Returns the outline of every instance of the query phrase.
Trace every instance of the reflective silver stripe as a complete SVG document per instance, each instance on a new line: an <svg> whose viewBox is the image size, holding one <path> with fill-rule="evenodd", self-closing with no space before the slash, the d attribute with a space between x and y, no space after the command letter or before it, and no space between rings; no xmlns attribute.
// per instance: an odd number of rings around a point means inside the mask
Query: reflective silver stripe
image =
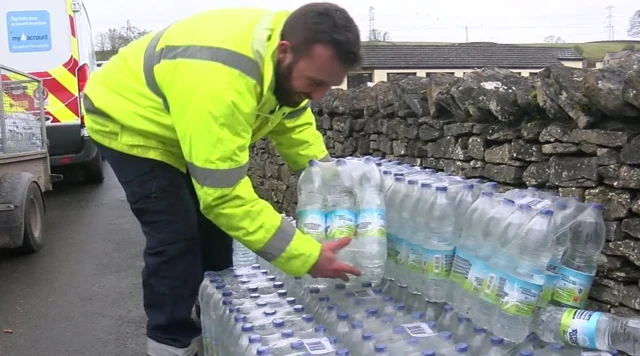
<svg viewBox="0 0 640 356"><path fill-rule="evenodd" d="M279 227L266 244L258 251L255 253L267 261L270 262L279 257L286 249L292 241L296 232L295 226L283 217L281 217L281 221Z"/></svg>
<svg viewBox="0 0 640 356"><path fill-rule="evenodd" d="M168 101L160 89L154 74L154 68L157 63L157 47L162 36L169 27L165 27L165 28L156 33L147 46L144 53L143 64L143 71L146 84L150 91L151 91L162 100L166 110L169 111Z"/></svg>
<svg viewBox="0 0 640 356"><path fill-rule="evenodd" d="M196 337L187 348L179 348L163 344L149 338L147 338L147 354L150 356L191 356L195 355L198 351L198 345L200 342L201 336Z"/></svg>
<svg viewBox="0 0 640 356"><path fill-rule="evenodd" d="M239 167L227 169L219 169L205 168L197 166L191 162L187 162L187 169L192 178L200 185L204 187L215 188L229 188L233 187L242 179L246 176L248 168L248 162Z"/></svg>
<svg viewBox="0 0 640 356"><path fill-rule="evenodd" d="M155 95L162 99L165 109L169 112L169 106L166 97L160 88L154 74L154 67L162 61L167 60L189 59L206 61L218 63L239 71L246 75L257 83L261 89L263 83L261 66L257 61L250 57L235 51L221 47L190 45L178 46L173 46L169 45L157 50L158 45L162 36L169 27L166 27L154 35L144 51L143 69L146 85Z"/></svg>
<svg viewBox="0 0 640 356"><path fill-rule="evenodd" d="M156 64L164 60L186 59L207 61L219 63L239 71L246 75L256 82L262 88L262 72L259 63L255 60L245 55L226 48L206 46L187 45L189 46L166 46L160 50L156 58Z"/></svg>
<svg viewBox="0 0 640 356"><path fill-rule="evenodd" d="M297 109L295 109L288 113L282 118L285 119L291 119L296 118L300 116L305 113L305 111L309 108L309 104L307 103L306 105Z"/></svg>

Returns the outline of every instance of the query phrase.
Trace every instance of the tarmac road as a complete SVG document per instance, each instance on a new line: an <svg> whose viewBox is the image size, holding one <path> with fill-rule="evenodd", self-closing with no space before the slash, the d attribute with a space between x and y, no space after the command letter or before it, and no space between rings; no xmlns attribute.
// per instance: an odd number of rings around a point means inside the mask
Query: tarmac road
<svg viewBox="0 0 640 356"><path fill-rule="evenodd" d="M17 257L0 251L0 356L131 356L145 354L144 317L142 309L141 280L143 236L127 205L123 192L110 170L108 169L106 181L101 185L89 186L58 186L46 198L47 206L45 248L38 253L30 256ZM13 333L5 333L1 329L10 329Z"/></svg>

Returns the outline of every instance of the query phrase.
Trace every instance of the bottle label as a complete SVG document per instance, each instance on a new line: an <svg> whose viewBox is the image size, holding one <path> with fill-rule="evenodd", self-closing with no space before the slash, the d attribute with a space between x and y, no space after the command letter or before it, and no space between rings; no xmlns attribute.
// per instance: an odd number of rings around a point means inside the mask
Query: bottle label
<svg viewBox="0 0 640 356"><path fill-rule="evenodd" d="M387 258L394 263L398 263L398 254L396 248L396 237L395 235L391 233L387 233Z"/></svg>
<svg viewBox="0 0 640 356"><path fill-rule="evenodd" d="M358 210L356 227L357 231L356 237L376 237L385 238L387 234L386 227L385 213L384 210L376 208L369 208L367 209L362 209Z"/></svg>
<svg viewBox="0 0 640 356"><path fill-rule="evenodd" d="M599 318L602 314L601 312L584 310L571 309L569 308L564 311L561 318L559 330L560 336L565 342L571 345L583 348L596 349L596 326Z"/></svg>
<svg viewBox="0 0 640 356"><path fill-rule="evenodd" d="M531 317L534 312L540 296L542 292L542 282L538 284L526 281L509 274L507 274L504 289L504 297L501 302L501 309L505 312L511 315L521 317Z"/></svg>
<svg viewBox="0 0 640 356"><path fill-rule="evenodd" d="M410 242L406 242L406 250L408 255L407 258L407 267L410 272L422 275L424 270L422 249L421 245L414 243Z"/></svg>
<svg viewBox="0 0 640 356"><path fill-rule="evenodd" d="M467 280L463 288L465 291L476 294L479 294L481 289L484 282L484 277L489 274L489 265L485 261L475 258L469 273Z"/></svg>
<svg viewBox="0 0 640 356"><path fill-rule="evenodd" d="M395 236L396 240L396 252L398 257L397 261L397 265L405 267L408 261L407 254L405 251L405 246L406 248L407 243L403 238L397 235Z"/></svg>
<svg viewBox="0 0 640 356"><path fill-rule="evenodd" d="M414 337L418 337L418 338L431 336L435 334L429 327L426 323L410 323L408 324L402 324L402 325L410 336Z"/></svg>
<svg viewBox="0 0 640 356"><path fill-rule="evenodd" d="M553 293L553 300L568 306L576 308L583 308L586 304L587 300L594 277L593 275L587 274L561 265L559 272L559 278L555 286L555 289Z"/></svg>
<svg viewBox="0 0 640 356"><path fill-rule="evenodd" d="M473 255L463 250L457 249L454 259L452 269L450 275L450 280L464 288L467 282L469 274L475 260Z"/></svg>
<svg viewBox="0 0 640 356"><path fill-rule="evenodd" d="M334 239L346 237L355 237L355 223L356 219L355 214L353 211L346 209L337 209L330 211L327 215L327 239Z"/></svg>
<svg viewBox="0 0 640 356"><path fill-rule="evenodd" d="M312 237L317 241L325 241L326 231L326 217L324 211L319 209L308 209L297 212L296 217L296 224L298 229L302 232Z"/></svg>
<svg viewBox="0 0 640 356"><path fill-rule="evenodd" d="M560 267L558 261L550 261L546 268L545 275L543 290L538 303L538 307L544 307L548 305L551 300L557 282L559 278L559 269Z"/></svg>
<svg viewBox="0 0 640 356"><path fill-rule="evenodd" d="M489 266L488 270L488 275L484 279L482 287L480 291L480 298L487 302L497 306L501 306L501 301L506 297L505 290L508 277L508 274Z"/></svg>
<svg viewBox="0 0 640 356"><path fill-rule="evenodd" d="M433 279L440 280L449 278L452 270L455 253L455 248L450 248L446 249L422 249L423 256L425 277L428 279Z"/></svg>
<svg viewBox="0 0 640 356"><path fill-rule="evenodd" d="M324 353L335 351L333 347L328 338L314 338L310 339L304 339L302 340L308 352L312 355L326 354Z"/></svg>

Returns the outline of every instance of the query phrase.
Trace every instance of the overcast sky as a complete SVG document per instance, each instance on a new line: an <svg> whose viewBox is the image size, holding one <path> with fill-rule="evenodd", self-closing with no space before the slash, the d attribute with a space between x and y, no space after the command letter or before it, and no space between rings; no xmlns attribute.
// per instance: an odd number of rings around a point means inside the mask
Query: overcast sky
<svg viewBox="0 0 640 356"><path fill-rule="evenodd" d="M524 43L541 42L549 35L560 36L567 42L586 42L606 39L607 6L613 5L614 40L630 39L626 34L630 18L635 11L640 9L640 0L611 0L607 1L587 0L499 0L430 0L336 0L335 2L346 8L358 23L364 40L368 36L369 24L369 7L373 6L375 10L375 28L389 33L393 41L465 42L466 38L465 26L468 28L469 41L487 41L505 43ZM294 0L232 0L84 0L92 21L94 32L98 33L112 27L125 26L128 19L135 26L147 29L157 29L176 20L201 11L217 7L248 6L258 6L274 9L293 9L310 1Z"/></svg>

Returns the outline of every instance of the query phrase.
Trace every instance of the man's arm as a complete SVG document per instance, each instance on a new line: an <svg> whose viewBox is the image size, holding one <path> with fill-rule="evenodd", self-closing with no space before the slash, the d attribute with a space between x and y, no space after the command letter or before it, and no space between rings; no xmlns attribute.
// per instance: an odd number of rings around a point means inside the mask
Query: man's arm
<svg viewBox="0 0 640 356"><path fill-rule="evenodd" d="M236 70L215 62L205 62L195 65L190 61L172 61L164 74L170 84L161 86L167 101L178 138L199 199L202 212L220 228L281 270L290 275L299 276L306 274L318 259L321 248L321 244L299 231L287 221L268 203L257 196L249 179L246 175L249 161L249 145L252 134L251 123L254 118L259 88L253 80Z"/></svg>
<svg viewBox="0 0 640 356"><path fill-rule="evenodd" d="M329 161L330 157L321 134L316 128L315 118L311 110L307 105L302 108L293 111L279 122L267 135L272 142L276 150L283 158L289 167L293 172L298 174L306 167L309 160L314 159L325 161Z"/></svg>

